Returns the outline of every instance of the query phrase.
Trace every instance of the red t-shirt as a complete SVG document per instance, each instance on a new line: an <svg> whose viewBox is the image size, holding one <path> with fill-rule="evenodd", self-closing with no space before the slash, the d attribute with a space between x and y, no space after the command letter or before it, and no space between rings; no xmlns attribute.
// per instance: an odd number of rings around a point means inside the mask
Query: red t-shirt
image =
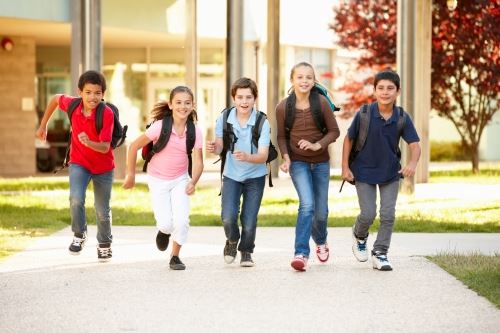
<svg viewBox="0 0 500 333"><path fill-rule="evenodd" d="M83 105L81 102L73 112L71 121L72 127L71 137L70 164L77 164L87 169L93 174L99 174L109 172L115 168L113 150L111 149L106 153L101 153L85 146L78 140L78 134L82 132L86 133L91 141L102 142L111 142L114 122L114 117L113 112L110 108L106 106L103 113L103 126L99 134L97 134L95 123L95 108L91 115L87 117L82 113ZM59 108L66 112L71 102L75 97L63 95L59 99Z"/></svg>

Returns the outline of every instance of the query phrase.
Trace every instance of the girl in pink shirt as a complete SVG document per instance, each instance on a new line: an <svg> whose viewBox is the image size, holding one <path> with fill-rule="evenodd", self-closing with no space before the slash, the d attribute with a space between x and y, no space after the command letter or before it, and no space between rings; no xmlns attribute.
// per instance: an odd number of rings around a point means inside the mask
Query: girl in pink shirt
<svg viewBox="0 0 500 333"><path fill-rule="evenodd" d="M192 154L192 175L188 173L189 165L186 145L187 129L188 122L195 122L197 113L194 109L194 96L190 88L183 86L178 86L170 92L169 101L157 103L152 111L153 124L131 144L128 150L127 167L127 174L123 186L126 190L135 186L135 173L137 157L137 151L151 142L155 143L159 138L162 127L162 120L166 117L172 117L172 129L167 145L159 152L154 154L147 167L148 183L152 202L152 206L158 230L156 241L157 246L160 251L166 251L171 235L173 242L171 254L170 268L176 270L184 270L185 266L179 258L179 253L182 245L186 242L189 225L189 196L195 192L195 186L203 172L202 143L202 134L200 129L195 125L196 138Z"/></svg>

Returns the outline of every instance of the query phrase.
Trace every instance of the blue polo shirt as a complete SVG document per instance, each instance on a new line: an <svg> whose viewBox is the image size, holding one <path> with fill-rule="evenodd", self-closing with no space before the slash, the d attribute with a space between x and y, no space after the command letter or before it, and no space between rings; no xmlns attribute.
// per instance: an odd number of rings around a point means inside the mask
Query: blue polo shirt
<svg viewBox="0 0 500 333"><path fill-rule="evenodd" d="M241 182L253 178L261 177L267 175L267 170L265 162L260 164L251 163L234 159L231 152L228 151L226 157L223 175L236 181ZM230 113L227 122L232 125L234 133L237 139L233 149L250 153L257 153L257 147L252 147L252 131L255 124L257 114L254 108L245 126L241 127L236 116L236 110L234 107ZM258 143L259 147L269 146L270 140L270 126L268 120L266 119L263 124ZM223 115L222 113L216 121L215 134L217 138L223 138Z"/></svg>
<svg viewBox="0 0 500 333"><path fill-rule="evenodd" d="M371 116L367 139L363 148L358 154L351 167L355 180L361 182L371 184L384 184L399 180L401 176L398 172L401 168L400 161L397 155L398 134L397 127L397 122L399 117L398 110L394 105L392 116L386 121L380 114L377 102L370 104ZM420 141L418 135L411 119L407 117L402 133L402 139L408 144ZM360 119L360 113L357 112L348 130L348 136L352 141L358 136L357 130Z"/></svg>

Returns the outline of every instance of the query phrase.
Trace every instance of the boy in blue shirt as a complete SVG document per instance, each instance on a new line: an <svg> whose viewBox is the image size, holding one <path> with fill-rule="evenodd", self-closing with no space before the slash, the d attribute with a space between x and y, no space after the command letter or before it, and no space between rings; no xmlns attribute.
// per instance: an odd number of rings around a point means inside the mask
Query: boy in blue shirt
<svg viewBox="0 0 500 333"><path fill-rule="evenodd" d="M374 95L377 101L369 105L369 125L365 143L349 166L349 154L360 131L360 111L355 116L343 143L342 164L342 179L355 183L360 208L360 212L352 229L353 240L352 251L358 261L364 262L368 260L367 240L370 228L376 216L377 185L380 193L380 227L371 253L372 257L373 268L384 271L391 271L392 267L387 257L390 244L395 217L395 209L399 188L400 178L414 176L416 167L421 154L418 135L410 118L406 113L403 127L398 130L398 121L403 115L394 104L400 92L400 79L398 73L389 70L376 73L374 83ZM398 146L400 137L409 145L411 160L406 166L401 167L399 150Z"/></svg>

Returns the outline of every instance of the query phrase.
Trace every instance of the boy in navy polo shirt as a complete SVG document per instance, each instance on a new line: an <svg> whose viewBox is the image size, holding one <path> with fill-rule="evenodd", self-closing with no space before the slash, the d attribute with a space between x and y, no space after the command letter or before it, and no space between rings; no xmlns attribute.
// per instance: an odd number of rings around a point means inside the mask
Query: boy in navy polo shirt
<svg viewBox="0 0 500 333"><path fill-rule="evenodd" d="M408 114L400 133L398 127L398 120L401 115L394 103L400 92L400 79L397 73L389 70L376 73L374 81L374 94L376 102L369 105L370 117L367 137L364 145L357 155L353 162L349 166L349 153L359 133L360 111L355 116L343 143L342 164L342 179L355 183L360 208L360 212L352 229L353 241L352 251L358 261L364 262L368 260L367 240L370 228L376 216L377 185L380 193L380 227L371 253L372 257L373 268L384 271L393 270L387 257L395 218L395 209L399 188L399 182L402 177L413 177L421 152L418 135ZM401 167L398 149L400 135L409 146L411 160L406 166Z"/></svg>
<svg viewBox="0 0 500 333"><path fill-rule="evenodd" d="M110 145L112 137L114 118L113 111L105 105L101 132L97 133L95 121L97 107L103 98L106 87L105 77L100 73L95 71L87 71L80 76L78 84L79 95L82 99L72 114L71 125L71 135L69 167L70 201L70 209L73 235L73 240L69 247L70 254L79 255L87 239L87 224L85 212L85 202L86 190L90 181L93 180L94 202L97 220L97 239L98 243L97 252L99 261L106 261L112 258L111 244L112 240L110 198L115 164L113 152ZM52 97L47 106L36 135L40 140L46 140L48 121L58 107L63 111L67 112L69 105L76 97L61 94L57 94Z"/></svg>

